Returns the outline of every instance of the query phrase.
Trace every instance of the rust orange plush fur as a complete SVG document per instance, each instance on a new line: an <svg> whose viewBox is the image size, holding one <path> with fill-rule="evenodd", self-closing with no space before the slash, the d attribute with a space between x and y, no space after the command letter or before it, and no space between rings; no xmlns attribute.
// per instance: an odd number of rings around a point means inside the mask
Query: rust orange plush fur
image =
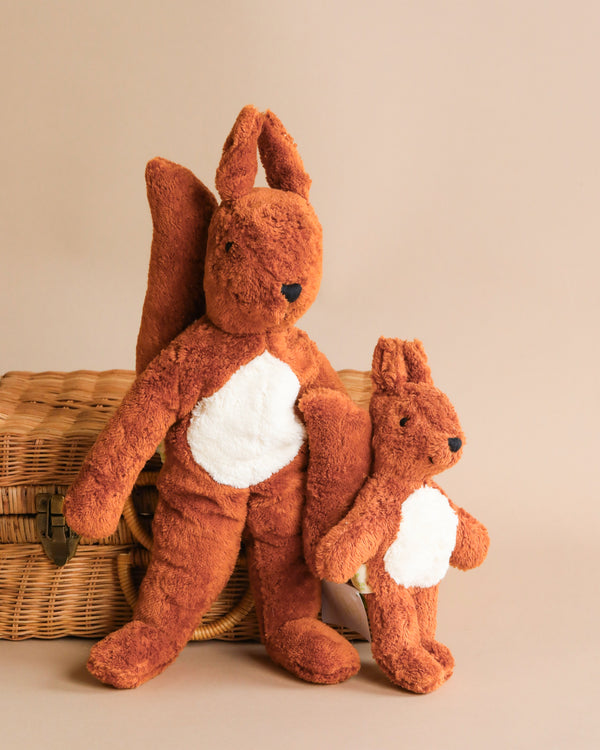
<svg viewBox="0 0 600 750"><path fill-rule="evenodd" d="M153 320L137 343L140 370L151 354L157 354L140 374L116 414L97 441L65 500L67 523L84 535L99 538L115 530L126 497L145 462L165 437L166 459L158 481L160 498L153 525L154 547L132 622L94 646L87 666L100 680L120 688L134 687L162 671L177 655L232 572L243 536L246 541L250 574L262 636L270 657L297 676L318 683L333 683L349 677L359 669L358 653L346 640L316 618L320 608L320 585L303 560L301 529L307 455L298 399L326 388L339 392L340 405L350 402L335 371L307 335L293 325L317 296L321 275L321 227L308 199L309 180L294 144L275 115L244 107L225 143L216 181L222 202L216 209L205 189L188 171L161 160L150 167L149 190L155 229L146 311ZM163 263L176 267L175 279L199 273L197 265L209 217L204 278L206 314L166 344L203 302L186 297L177 308L177 282L165 282ZM257 146L265 168L269 189L252 188L257 170ZM348 436L346 460L352 460L352 438ZM160 321L161 293L165 320Z"/></svg>
<svg viewBox="0 0 600 750"><path fill-rule="evenodd" d="M483 525L448 499L433 481L433 476L455 464L462 452L464 437L455 412L448 398L434 386L421 343L381 338L374 352L372 375L375 388L371 403L373 461L371 473L347 515L324 536L315 552L315 568L323 578L342 583L360 571L368 608L374 657L393 683L415 692L425 693L436 689L452 674L454 662L450 649L435 640L438 586L449 564L464 570L480 565L488 552L489 537ZM309 422L309 440L321 442L320 425L313 429ZM310 482L315 482L312 465L309 470ZM327 484L327 478L321 478L321 486Z"/></svg>
<svg viewBox="0 0 600 750"><path fill-rule="evenodd" d="M319 576L315 561L317 546L327 532L340 521L350 508L359 490L367 478L371 464L371 422L369 413L344 397L339 391L322 388L308 393L300 400L299 407L302 412L309 438L310 455L307 479L307 499L303 516L303 537L305 560L315 575Z"/></svg>
<svg viewBox="0 0 600 750"><path fill-rule="evenodd" d="M208 228L217 203L211 192L190 170L161 158L150 160L146 168L147 195L154 227L147 289L136 351L136 372L141 373L152 359L182 331L207 311L203 287L203 276Z"/></svg>

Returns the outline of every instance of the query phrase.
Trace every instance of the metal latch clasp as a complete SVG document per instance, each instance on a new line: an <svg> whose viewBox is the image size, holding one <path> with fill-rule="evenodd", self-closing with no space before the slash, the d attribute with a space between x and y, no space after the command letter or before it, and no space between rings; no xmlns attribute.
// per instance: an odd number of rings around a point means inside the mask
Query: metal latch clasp
<svg viewBox="0 0 600 750"><path fill-rule="evenodd" d="M72 558L76 551L80 537L67 525L63 511L64 496L59 494L39 493L36 497L36 519L37 529L43 549L51 561L58 566L63 566Z"/></svg>

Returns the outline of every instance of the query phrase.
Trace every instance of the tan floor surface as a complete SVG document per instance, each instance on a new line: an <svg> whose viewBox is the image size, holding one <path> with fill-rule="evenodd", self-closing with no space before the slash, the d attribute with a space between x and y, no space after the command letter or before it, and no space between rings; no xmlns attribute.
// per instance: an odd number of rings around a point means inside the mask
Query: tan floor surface
<svg viewBox="0 0 600 750"><path fill-rule="evenodd" d="M83 669L90 643L84 640L0 642L0 713L2 717L2 747L35 748L249 748L322 749L403 748L600 748L598 717L598 596L589 597L582 576L578 588L572 585L574 570L592 570L593 548L554 550L511 548L499 539L483 569L465 575L452 570L442 585L438 634L453 650L458 664L453 678L435 694L417 697L392 687L376 668L367 643L358 644L363 664L360 674L343 685L327 687L304 684L271 664L260 644L191 643L164 674L137 690L122 692L101 686Z"/></svg>

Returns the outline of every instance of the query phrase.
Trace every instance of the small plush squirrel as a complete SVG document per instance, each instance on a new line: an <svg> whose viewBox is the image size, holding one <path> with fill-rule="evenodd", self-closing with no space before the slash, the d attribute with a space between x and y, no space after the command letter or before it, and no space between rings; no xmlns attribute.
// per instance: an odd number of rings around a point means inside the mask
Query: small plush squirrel
<svg viewBox="0 0 600 750"><path fill-rule="evenodd" d="M434 386L421 342L380 338L374 353L372 375L374 390L370 406L373 456L370 474L345 517L325 534L316 548L314 564L321 578L342 583L351 578L365 595L372 635L372 647L374 658L392 682L412 692L425 693L435 690L451 676L455 663L448 647L435 640L438 588L450 565L465 570L477 567L486 558L490 537L482 524L452 502L432 480L433 476L454 465L461 457L464 438L457 416L447 396Z"/></svg>

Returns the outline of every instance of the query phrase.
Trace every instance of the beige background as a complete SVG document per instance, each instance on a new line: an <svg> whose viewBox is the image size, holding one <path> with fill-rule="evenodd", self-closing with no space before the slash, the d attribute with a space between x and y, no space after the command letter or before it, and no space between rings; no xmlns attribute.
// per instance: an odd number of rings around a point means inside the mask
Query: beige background
<svg viewBox="0 0 600 750"><path fill-rule="evenodd" d="M266 664L261 646L192 645L166 674L132 694L106 690L84 675L87 642L0 644L0 711L5 739L59 747L61 730L92 746L144 746L202 744L232 746L356 748L404 744L427 747L597 747L598 587L598 274L600 171L598 75L600 6L592 1L358 2L254 0L250 2L1 1L0 8L2 103L0 370L131 367L143 295L151 229L143 179L145 161L158 154L187 165L211 186L223 142L239 109L248 102L276 111L294 136L313 180L312 198L325 230L325 275L319 299L302 323L336 367L367 369L379 334L424 340L437 382L454 400L470 442L464 460L441 481L453 498L488 524L494 545L483 569L464 575L452 572L442 586L439 635L456 653L455 677L433 696L416 698L387 686L362 645L365 667L359 676L339 687L317 688L300 683Z"/></svg>

